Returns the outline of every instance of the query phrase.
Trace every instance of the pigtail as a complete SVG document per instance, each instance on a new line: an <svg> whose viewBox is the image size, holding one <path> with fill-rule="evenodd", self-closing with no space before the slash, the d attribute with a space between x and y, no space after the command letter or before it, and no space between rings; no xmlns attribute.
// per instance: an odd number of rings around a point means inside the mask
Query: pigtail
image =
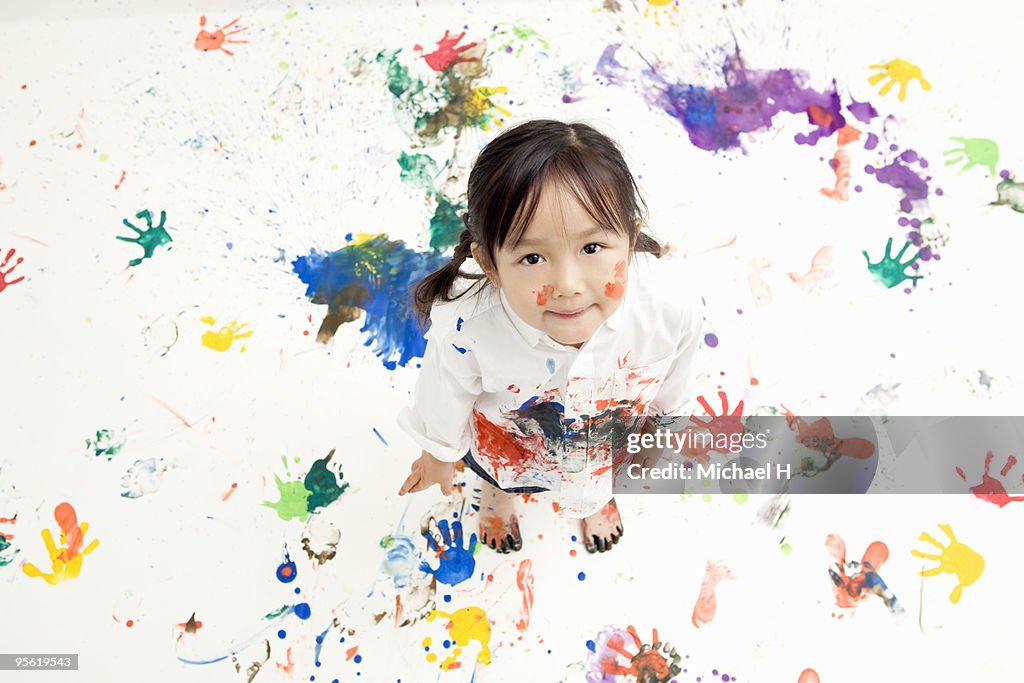
<svg viewBox="0 0 1024 683"><path fill-rule="evenodd" d="M638 232L636 236L636 242L634 248L634 252L645 253L651 253L657 258L661 258L664 254L664 247L654 237L642 232Z"/></svg>
<svg viewBox="0 0 1024 683"><path fill-rule="evenodd" d="M463 217L465 228L460 234L459 241L454 251L451 261L441 268L420 280L413 289L414 309L421 328L426 329L433 304L437 301L449 302L461 298L465 291L452 298L451 290L457 279L461 276L469 279L478 280L485 278L484 274L463 272L461 268L466 259L472 256L471 247L474 239L470 226L468 211Z"/></svg>

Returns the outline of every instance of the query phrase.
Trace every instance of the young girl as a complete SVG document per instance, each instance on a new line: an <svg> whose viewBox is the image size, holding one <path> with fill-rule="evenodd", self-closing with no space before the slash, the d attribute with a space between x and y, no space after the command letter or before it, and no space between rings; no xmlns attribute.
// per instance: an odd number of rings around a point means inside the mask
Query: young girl
<svg viewBox="0 0 1024 683"><path fill-rule="evenodd" d="M635 429L643 415L682 415L690 398L701 325L700 296L684 276L682 263L660 258L662 245L640 230L644 204L635 181L614 141L586 124L536 119L505 130L483 149L470 172L465 227L451 262L416 284L415 306L424 323L429 319L428 343L412 406L400 413L399 423L423 449L398 494L421 491L437 483L446 496L452 492L456 461L460 460L483 480L480 539L502 553L523 547L514 506L515 494L555 491L559 516L581 519L584 544L589 552L610 550L624 532L612 492L612 469L620 464L623 430Z"/></svg>

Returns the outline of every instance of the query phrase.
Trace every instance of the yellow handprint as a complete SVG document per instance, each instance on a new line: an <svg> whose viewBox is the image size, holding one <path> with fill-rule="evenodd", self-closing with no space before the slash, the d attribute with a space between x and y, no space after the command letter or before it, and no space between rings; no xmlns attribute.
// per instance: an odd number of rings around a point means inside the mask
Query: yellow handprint
<svg viewBox="0 0 1024 683"><path fill-rule="evenodd" d="M82 547L84 536L89 527L88 523L78 524L76 512L69 502L62 502L54 509L54 517L61 531L60 535L61 547L56 546L50 529L46 528L42 530L41 534L51 561L52 573L46 575L32 563L24 563L23 570L28 576L42 578L52 585L71 579L77 578L80 572L84 556L92 552L99 545L99 539L94 539L83 551Z"/></svg>
<svg viewBox="0 0 1024 683"><path fill-rule="evenodd" d="M950 600L953 604L957 604L961 597L963 588L972 584L980 577L984 570L985 562L983 557L971 548L957 541L949 524L938 524L939 528L944 532L950 542L948 546L944 546L929 534L923 531L918 540L927 542L942 550L940 555L929 554L916 550L911 551L914 556L940 562L937 567L921 571L920 576L933 576L943 573L955 574L959 582L950 595Z"/></svg>
<svg viewBox="0 0 1024 683"><path fill-rule="evenodd" d="M222 326L220 330L204 332L201 340L203 345L214 350L222 352L228 350L234 340L252 337L253 331L250 330L240 334L238 333L249 323L243 323L240 325L233 319L229 324ZM209 316L204 316L199 319L204 323L212 325L216 323L216 318ZM244 345L241 350L245 351Z"/></svg>
<svg viewBox="0 0 1024 683"><path fill-rule="evenodd" d="M901 59L896 59L884 64L875 64L870 66L871 69L881 69L882 71L869 77L868 81L871 85L875 85L887 77L889 80L878 93L882 96L886 95L897 81L900 85L898 99L904 102L909 81L916 79L920 81L922 89L926 91L931 90L931 84L924 78L920 67Z"/></svg>

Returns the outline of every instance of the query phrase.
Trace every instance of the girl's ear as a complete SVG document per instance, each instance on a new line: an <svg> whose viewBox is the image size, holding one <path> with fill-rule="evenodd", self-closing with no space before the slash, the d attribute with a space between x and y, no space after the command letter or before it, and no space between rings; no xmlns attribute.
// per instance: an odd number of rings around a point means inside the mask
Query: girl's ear
<svg viewBox="0 0 1024 683"><path fill-rule="evenodd" d="M489 260L484 257L482 251L477 242L471 242L470 250L473 258L483 271L488 279L495 287L500 289L500 282L496 271L489 265Z"/></svg>

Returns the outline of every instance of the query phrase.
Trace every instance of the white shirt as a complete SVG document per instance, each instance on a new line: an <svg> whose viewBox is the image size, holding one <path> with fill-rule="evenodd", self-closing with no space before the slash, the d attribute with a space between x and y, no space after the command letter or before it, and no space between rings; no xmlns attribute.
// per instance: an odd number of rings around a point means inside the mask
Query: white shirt
<svg viewBox="0 0 1024 683"><path fill-rule="evenodd" d="M621 305L580 349L561 344L516 316L503 293L488 283L478 295L470 293L454 301L434 304L426 349L412 404L400 413L398 423L422 448L440 460L456 462L468 452L502 487L541 486L558 493L559 515L581 519L595 512L613 496L609 431L615 415L619 426L632 415L687 415L694 387L696 353L702 336L702 306L699 292L683 260L637 253L630 264L628 282ZM473 281L460 277L454 290L463 292ZM462 270L480 273L478 264L467 259Z"/></svg>

